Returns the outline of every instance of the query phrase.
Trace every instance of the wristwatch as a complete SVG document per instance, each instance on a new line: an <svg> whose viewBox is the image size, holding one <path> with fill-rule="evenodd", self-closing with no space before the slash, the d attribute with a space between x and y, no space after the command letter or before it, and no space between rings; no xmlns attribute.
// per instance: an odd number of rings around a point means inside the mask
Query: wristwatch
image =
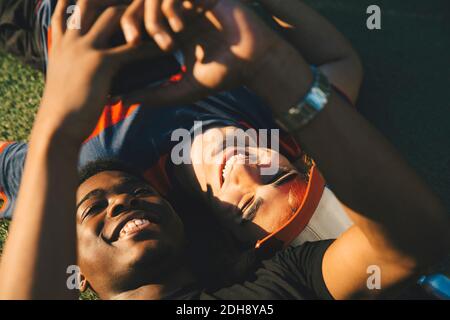
<svg viewBox="0 0 450 320"><path fill-rule="evenodd" d="M331 86L327 78L317 67L311 66L314 76L314 81L310 89L302 101L296 105L292 107L285 113L275 119L280 128L288 132L295 132L299 130L309 123L327 104L331 91Z"/></svg>

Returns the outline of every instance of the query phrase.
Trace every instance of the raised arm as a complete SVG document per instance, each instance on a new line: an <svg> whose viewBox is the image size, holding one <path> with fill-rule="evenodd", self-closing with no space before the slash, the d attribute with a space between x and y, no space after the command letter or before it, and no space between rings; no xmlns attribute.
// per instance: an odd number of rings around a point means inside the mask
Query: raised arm
<svg viewBox="0 0 450 320"><path fill-rule="evenodd" d="M386 139L352 108L346 107L347 103L333 92L327 105L312 122L299 131L293 133L307 151L316 161L318 166L338 197L347 207L356 225L340 237L328 250L323 261L323 273L326 284L333 296L337 298L348 298L358 293L374 294L366 286L367 276L367 268L374 265L381 269L381 288L389 287L442 259L450 250L449 219L446 211L440 201L402 158ZM271 105L275 115L283 114L300 100L312 83L312 76L307 63L297 51L288 46L280 44L254 82L252 88L262 96Z"/></svg>
<svg viewBox="0 0 450 320"><path fill-rule="evenodd" d="M106 101L113 76L123 63L144 56L150 56L148 51L127 45L115 48L107 48L108 40L118 28L123 9L119 7L112 7L101 12L92 9L90 1L79 1L84 24L81 30L65 30L65 13L69 1L59 0L52 22L52 37L53 43L44 96L31 134L28 154L14 217L0 266L0 299L55 299L76 298L78 293L68 289L66 285L68 266L77 264L76 249L75 196L78 179L77 173L78 155L82 142L92 131Z"/></svg>
<svg viewBox="0 0 450 320"><path fill-rule="evenodd" d="M329 22L317 12L299 0L240 0L250 5L255 3L264 7L268 13L272 15L277 23L283 28L285 37L302 55L309 64L318 66L336 88L351 100L352 104L356 102L362 81L363 73L362 65L358 55L346 38ZM143 25L151 37L155 40L162 50L169 50L177 46L184 46L179 36L175 38L174 34L182 35L192 27L203 11L215 6L221 0L201 0L195 1L198 10L193 10L191 6L185 6L190 1L174 0L162 0L158 1L148 0L136 0L128 8L121 21L123 31L128 42L135 43L143 38ZM147 104L159 104L167 99L174 103L181 96L185 96L185 92L181 94L176 94L175 99L168 99L164 97L157 97L157 99L145 99ZM148 95L145 91L135 96L140 99Z"/></svg>
<svg viewBox="0 0 450 320"><path fill-rule="evenodd" d="M316 11L299 0L258 0L273 16L282 28L287 39L302 55L305 60L310 64L318 66L328 79L354 103L356 102L361 84L363 75L362 65L358 55L348 40L326 19Z"/></svg>

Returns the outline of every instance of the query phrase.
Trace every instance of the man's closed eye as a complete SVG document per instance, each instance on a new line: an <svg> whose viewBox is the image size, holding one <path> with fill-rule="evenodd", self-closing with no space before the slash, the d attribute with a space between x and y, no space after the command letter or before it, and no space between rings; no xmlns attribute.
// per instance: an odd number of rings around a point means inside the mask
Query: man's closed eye
<svg viewBox="0 0 450 320"><path fill-rule="evenodd" d="M106 209L107 205L108 205L107 200L100 200L102 201L97 201L87 207L83 212L81 217L81 221L83 221L88 217L99 213Z"/></svg>

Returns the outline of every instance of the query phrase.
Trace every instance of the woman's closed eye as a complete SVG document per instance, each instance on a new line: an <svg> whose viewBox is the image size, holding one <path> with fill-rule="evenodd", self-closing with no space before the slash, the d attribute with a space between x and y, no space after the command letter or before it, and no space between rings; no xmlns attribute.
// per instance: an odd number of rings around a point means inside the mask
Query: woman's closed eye
<svg viewBox="0 0 450 320"><path fill-rule="evenodd" d="M254 195L250 196L246 199L244 203L241 207L241 212L244 213L246 209L248 209L250 207L254 200Z"/></svg>
<svg viewBox="0 0 450 320"><path fill-rule="evenodd" d="M139 197L147 196L152 195L154 194L153 190L152 190L148 188L137 188L133 193L134 196Z"/></svg>
<svg viewBox="0 0 450 320"><path fill-rule="evenodd" d="M268 185L268 184L272 184L276 186L279 186L299 174L298 173L297 171L289 168L283 167L281 167L278 172L274 175L270 176L266 176L268 177L264 183Z"/></svg>

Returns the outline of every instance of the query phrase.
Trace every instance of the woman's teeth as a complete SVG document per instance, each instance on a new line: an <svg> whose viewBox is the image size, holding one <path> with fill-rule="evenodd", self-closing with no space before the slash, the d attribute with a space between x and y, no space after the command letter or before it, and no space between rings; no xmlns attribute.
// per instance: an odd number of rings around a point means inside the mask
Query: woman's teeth
<svg viewBox="0 0 450 320"><path fill-rule="evenodd" d="M123 226L123 227L120 232L119 239L129 234L141 229L147 225L150 224L149 220L145 219L133 219L129 221Z"/></svg>
<svg viewBox="0 0 450 320"><path fill-rule="evenodd" d="M242 154L238 154L229 158L226 162L222 172L223 182L227 178L232 169L234 164L236 163L243 164L245 163L248 157L246 155Z"/></svg>

